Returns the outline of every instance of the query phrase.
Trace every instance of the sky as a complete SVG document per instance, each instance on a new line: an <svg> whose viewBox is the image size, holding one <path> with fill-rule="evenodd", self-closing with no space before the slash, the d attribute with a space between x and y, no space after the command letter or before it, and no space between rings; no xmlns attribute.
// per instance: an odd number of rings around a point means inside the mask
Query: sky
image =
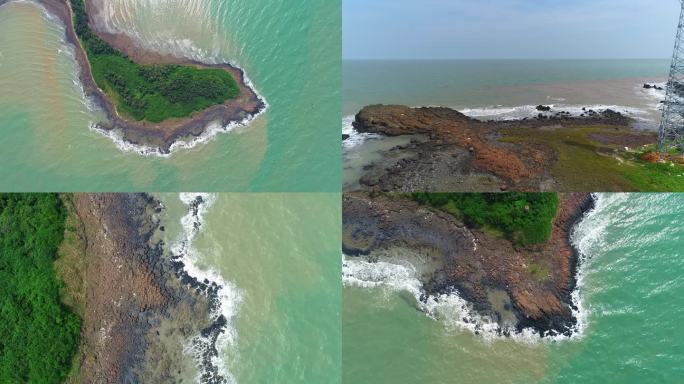
<svg viewBox="0 0 684 384"><path fill-rule="evenodd" d="M678 0L413 0L343 0L343 57L348 60L361 59L531 59L649 58L671 58L677 23L681 7Z"/></svg>

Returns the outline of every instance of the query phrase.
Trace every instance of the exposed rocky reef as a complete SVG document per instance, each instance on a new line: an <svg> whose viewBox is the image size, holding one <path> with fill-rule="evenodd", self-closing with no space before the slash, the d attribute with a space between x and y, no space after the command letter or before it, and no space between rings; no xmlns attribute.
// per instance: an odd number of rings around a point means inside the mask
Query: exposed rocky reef
<svg viewBox="0 0 684 384"><path fill-rule="evenodd" d="M502 330L531 328L544 335L570 334L577 321L572 312L573 306L571 295L576 286L576 275L579 258L570 241L570 235L573 227L594 204L590 194L560 194L560 203L550 239L542 244L524 247L518 246L508 240L468 227L452 215L418 203L410 198L399 194L384 194L348 193L343 196L343 252L350 257L363 257L372 262L399 257L405 258L420 271L425 295L438 295L455 291L471 305L474 310L499 322Z"/></svg>
<svg viewBox="0 0 684 384"><path fill-rule="evenodd" d="M188 284L183 277L182 269L165 254L163 241L157 240L154 234L164 230L160 222L164 209L158 201L146 194L77 194L74 199L76 211L85 228L87 268L86 277L86 310L82 331L82 354L80 358L80 381L88 383L166 383L179 381L179 374L195 371L198 367L188 357L185 344L193 337L203 332L211 333L216 328L210 317L212 298L195 285ZM203 382L212 383L223 383L223 378L217 374ZM211 362L202 361L199 365L201 370L206 363L211 370Z"/></svg>
<svg viewBox="0 0 684 384"><path fill-rule="evenodd" d="M548 112L549 107L539 105L540 113L537 118L506 121L482 121L471 118L453 109L442 107L427 107L413 108L396 105L371 105L363 108L355 117L353 125L356 132L393 136L412 135L416 137L410 144L394 148L382 159L366 166L359 182L361 190L380 191L421 191L490 192L511 190L522 191L587 191L586 187L573 185L554 173L554 166L580 149L599 163L628 147L636 148L657 142L655 133L635 131L631 127L632 119L614 110L595 111L586 108L580 116L574 117L564 111ZM613 190L626 187L610 180L604 179L602 190ZM570 161L565 167L580 167Z"/></svg>

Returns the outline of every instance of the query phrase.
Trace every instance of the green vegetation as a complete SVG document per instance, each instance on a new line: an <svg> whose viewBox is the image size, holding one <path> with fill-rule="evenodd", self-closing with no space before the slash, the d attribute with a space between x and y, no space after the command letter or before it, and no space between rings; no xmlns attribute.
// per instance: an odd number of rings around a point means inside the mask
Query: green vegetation
<svg viewBox="0 0 684 384"><path fill-rule="evenodd" d="M550 273L547 266L540 264L542 263L532 262L527 266L528 273L536 280L542 282L548 279Z"/></svg>
<svg viewBox="0 0 684 384"><path fill-rule="evenodd" d="M70 0L74 16L75 30L88 56L94 78L99 87L115 100L119 112L136 120L145 120L156 123L171 118L186 117L196 112L238 96L239 88L234 78L224 69L201 69L190 66L170 65L139 65L98 37L90 28L83 0Z"/></svg>
<svg viewBox="0 0 684 384"><path fill-rule="evenodd" d="M86 271L87 267L85 230L84 225L77 214L74 201L74 196L70 194L64 194L60 197L66 212L64 238L58 250L58 257L54 263L54 267L60 280L64 282L60 294L62 301L81 318L85 318L86 304ZM80 383L81 356L90 356L85 343L81 342L78 353L74 354L71 364L71 368L63 384L75 384Z"/></svg>
<svg viewBox="0 0 684 384"><path fill-rule="evenodd" d="M500 234L512 241L523 246L540 243L547 241L551 234L553 219L555 218L558 206L558 196L554 193L451 193L416 193L411 196L420 203L433 206L464 220L466 224L472 227L479 228L489 234Z"/></svg>
<svg viewBox="0 0 684 384"><path fill-rule="evenodd" d="M639 153L633 153L628 159L633 166L625 171L624 175L627 180L634 185L636 190L641 191L656 191L660 192L675 191L684 191L684 166L681 164L676 164L668 162L660 163L651 163L640 159L643 152Z"/></svg>
<svg viewBox="0 0 684 384"><path fill-rule="evenodd" d="M56 277L53 264L64 235L65 212L58 196L51 194L33 194L27 195L9 194L0 196L0 318L0 383L58 383L64 381L79 343L80 318L63 305L60 299L61 284Z"/></svg>
<svg viewBox="0 0 684 384"><path fill-rule="evenodd" d="M636 134L628 127L619 127L587 126L546 130L527 128L519 128L503 130L503 142L540 144L552 148L556 154L557 160L551 167L551 173L564 191L604 191L608 190L644 192L684 191L684 166L664 163L653 164L639 159L641 153L624 151L624 145L600 143L592 138L593 135L599 135L609 139L614 138L618 141L620 137Z"/></svg>
<svg viewBox="0 0 684 384"><path fill-rule="evenodd" d="M86 268L87 268L85 251L86 243L84 226L77 214L74 201L74 196L70 194L66 194L59 196L66 211L64 238L58 249L58 256L54 264L55 270L59 278L64 282L60 294L64 303L81 317L85 317L86 285Z"/></svg>

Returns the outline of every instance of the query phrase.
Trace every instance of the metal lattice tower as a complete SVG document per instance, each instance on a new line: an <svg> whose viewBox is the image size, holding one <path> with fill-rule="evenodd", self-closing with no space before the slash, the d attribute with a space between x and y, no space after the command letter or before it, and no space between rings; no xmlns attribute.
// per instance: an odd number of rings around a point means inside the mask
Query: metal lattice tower
<svg viewBox="0 0 684 384"><path fill-rule="evenodd" d="M665 153L671 150L676 149L684 154L684 0L680 0L682 8L679 21L674 50L667 87L659 133L659 152Z"/></svg>

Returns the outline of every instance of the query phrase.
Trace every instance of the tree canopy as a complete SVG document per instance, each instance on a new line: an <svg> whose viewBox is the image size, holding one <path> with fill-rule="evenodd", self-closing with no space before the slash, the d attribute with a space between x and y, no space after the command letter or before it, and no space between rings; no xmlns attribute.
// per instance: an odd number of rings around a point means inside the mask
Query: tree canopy
<svg viewBox="0 0 684 384"><path fill-rule="evenodd" d="M478 228L488 227L501 231L507 238L516 243L524 246L543 242L549 239L552 230L552 226L558 207L558 196L554 193L416 193L412 195L414 199L424 204L428 204L463 218L467 225Z"/></svg>
<svg viewBox="0 0 684 384"><path fill-rule="evenodd" d="M60 297L60 284L52 267L64 234L65 213L59 197L53 194L5 194L0 197L0 383L59 383L66 377L71 365L71 360L78 348L80 331L80 318L62 304Z"/></svg>
<svg viewBox="0 0 684 384"><path fill-rule="evenodd" d="M224 102L239 95L239 88L234 78L227 71L217 68L197 68L192 66L174 65L139 65L101 39L90 29L84 0L70 0L74 16L74 24L75 30L88 56L94 79L100 88L113 98L120 112L136 120L146 120L152 122L160 122L170 118L186 117L193 113Z"/></svg>

